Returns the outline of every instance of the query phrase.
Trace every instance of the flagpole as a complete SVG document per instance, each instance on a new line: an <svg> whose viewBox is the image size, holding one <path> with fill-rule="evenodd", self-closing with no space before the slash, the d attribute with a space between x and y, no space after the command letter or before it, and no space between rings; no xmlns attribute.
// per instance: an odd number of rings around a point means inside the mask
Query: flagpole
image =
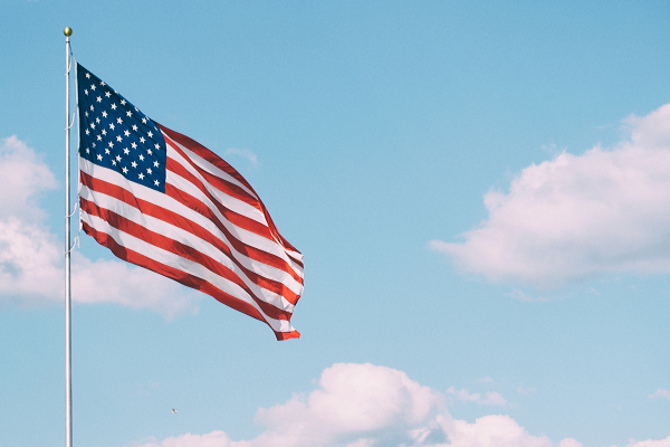
<svg viewBox="0 0 670 447"><path fill-rule="evenodd" d="M70 205L70 129L73 123L70 119L70 95L69 91L70 83L71 56L70 39L73 31L69 26L64 29L66 49L66 98L65 111L66 115L65 162L65 256L65 425L65 447L72 447L72 386L71 367L72 363L71 358L71 287L71 233L70 220L71 216Z"/></svg>

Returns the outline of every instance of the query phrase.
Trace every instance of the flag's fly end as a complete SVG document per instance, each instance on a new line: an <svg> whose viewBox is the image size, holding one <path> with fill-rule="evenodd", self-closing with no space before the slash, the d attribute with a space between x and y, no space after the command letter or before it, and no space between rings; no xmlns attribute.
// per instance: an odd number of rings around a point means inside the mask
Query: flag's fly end
<svg viewBox="0 0 670 447"><path fill-rule="evenodd" d="M276 337L278 341L282 341L292 339L296 339L300 337L300 333L296 330L294 330L290 332L275 332Z"/></svg>

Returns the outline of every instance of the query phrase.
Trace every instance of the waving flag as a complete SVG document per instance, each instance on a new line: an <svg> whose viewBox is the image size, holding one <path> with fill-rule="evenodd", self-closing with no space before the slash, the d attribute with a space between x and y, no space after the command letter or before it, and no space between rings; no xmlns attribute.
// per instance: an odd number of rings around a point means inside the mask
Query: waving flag
<svg viewBox="0 0 670 447"><path fill-rule="evenodd" d="M303 257L278 231L265 207L249 183L230 165L202 145L153 121L92 73L77 63L78 103L79 115L80 217L83 230L123 260L142 266L212 296L221 302L269 325L279 340L300 337L290 322L294 308L303 291Z"/></svg>

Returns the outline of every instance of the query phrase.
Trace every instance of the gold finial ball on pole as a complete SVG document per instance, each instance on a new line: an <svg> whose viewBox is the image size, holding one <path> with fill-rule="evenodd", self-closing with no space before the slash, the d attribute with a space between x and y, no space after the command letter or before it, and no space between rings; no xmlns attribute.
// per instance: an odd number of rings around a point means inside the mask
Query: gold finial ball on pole
<svg viewBox="0 0 670 447"><path fill-rule="evenodd" d="M63 31L64 35L68 37L70 37L72 35L73 31L70 27L65 27Z"/></svg>

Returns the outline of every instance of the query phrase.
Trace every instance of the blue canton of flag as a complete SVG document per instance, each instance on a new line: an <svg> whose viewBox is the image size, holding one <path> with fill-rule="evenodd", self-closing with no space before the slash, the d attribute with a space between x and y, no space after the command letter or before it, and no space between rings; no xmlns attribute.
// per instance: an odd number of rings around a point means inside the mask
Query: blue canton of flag
<svg viewBox="0 0 670 447"><path fill-rule="evenodd" d="M128 180L159 191L163 192L165 187L166 142L155 123L123 97L82 66L77 72L80 94L78 98L80 112L80 156L94 163L117 171Z"/></svg>

